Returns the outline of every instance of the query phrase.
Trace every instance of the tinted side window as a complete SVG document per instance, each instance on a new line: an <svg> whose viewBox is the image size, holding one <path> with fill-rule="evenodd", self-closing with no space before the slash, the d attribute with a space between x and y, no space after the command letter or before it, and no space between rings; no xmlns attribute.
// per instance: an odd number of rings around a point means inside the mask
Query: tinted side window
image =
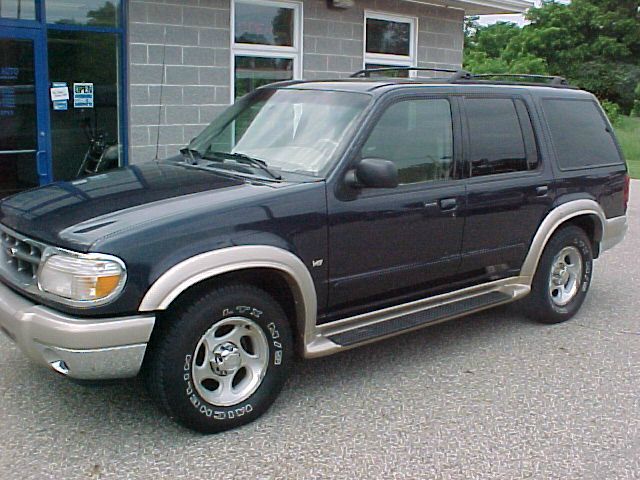
<svg viewBox="0 0 640 480"><path fill-rule="evenodd" d="M453 174L453 133L451 107L447 99L417 99L402 101L391 105L383 114L371 133L361 152L362 158L374 157L392 161L397 165L400 184L408 184L429 181L443 181L451 178Z"/></svg>
<svg viewBox="0 0 640 480"><path fill-rule="evenodd" d="M468 156L470 164L471 176L478 176L523 171L534 169L537 164L537 154L530 120L524 103L520 100L502 99L468 98L464 100L468 123L470 147Z"/></svg>
<svg viewBox="0 0 640 480"><path fill-rule="evenodd" d="M582 101L555 99L548 99L543 101L543 109L550 128L553 143L560 167L565 169L598 166L622 162L611 133L596 104L589 100Z"/></svg>

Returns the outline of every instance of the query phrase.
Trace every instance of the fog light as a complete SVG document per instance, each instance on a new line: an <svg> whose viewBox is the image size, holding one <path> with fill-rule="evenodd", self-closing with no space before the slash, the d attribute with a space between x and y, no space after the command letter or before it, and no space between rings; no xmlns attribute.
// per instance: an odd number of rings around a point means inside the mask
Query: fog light
<svg viewBox="0 0 640 480"><path fill-rule="evenodd" d="M61 374L66 375L69 373L69 369L66 363L62 360L56 360L58 361L50 362L50 366L57 372Z"/></svg>

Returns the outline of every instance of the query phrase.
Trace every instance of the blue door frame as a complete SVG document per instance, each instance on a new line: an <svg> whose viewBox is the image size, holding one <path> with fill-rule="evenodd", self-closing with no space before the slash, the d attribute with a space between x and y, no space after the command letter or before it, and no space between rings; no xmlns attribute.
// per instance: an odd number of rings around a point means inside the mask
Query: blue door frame
<svg viewBox="0 0 640 480"><path fill-rule="evenodd" d="M118 27L108 27L60 24L46 24L45 0L35 0L36 14L36 20L29 20L0 18L0 38L30 39L34 41L34 50L36 86L36 105L38 149L36 156L37 173L41 186L55 181L53 177L50 110L51 106L49 99L49 81L47 47L47 30L70 30L117 34L119 39L118 59L119 101L118 119L119 123L120 165L128 165L128 144L127 49L126 25L128 0L120 0Z"/></svg>
<svg viewBox="0 0 640 480"><path fill-rule="evenodd" d="M48 84L45 76L40 73L47 69L46 48L42 34L39 29L10 27L0 26L0 37L5 38L31 40L33 42L34 54L36 113L36 128L37 144L36 163L37 173L40 185L46 184L52 182L50 154L51 149L48 108Z"/></svg>

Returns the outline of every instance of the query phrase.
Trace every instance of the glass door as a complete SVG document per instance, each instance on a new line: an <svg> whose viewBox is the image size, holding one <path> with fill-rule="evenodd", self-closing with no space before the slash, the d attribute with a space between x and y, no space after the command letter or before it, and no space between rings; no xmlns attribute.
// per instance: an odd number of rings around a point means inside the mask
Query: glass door
<svg viewBox="0 0 640 480"><path fill-rule="evenodd" d="M44 51L40 31L23 28L9 28L3 27L0 31L0 198L50 181L50 172L47 152L48 139L45 126L48 105L46 79L36 73L37 66L45 64L43 56Z"/></svg>

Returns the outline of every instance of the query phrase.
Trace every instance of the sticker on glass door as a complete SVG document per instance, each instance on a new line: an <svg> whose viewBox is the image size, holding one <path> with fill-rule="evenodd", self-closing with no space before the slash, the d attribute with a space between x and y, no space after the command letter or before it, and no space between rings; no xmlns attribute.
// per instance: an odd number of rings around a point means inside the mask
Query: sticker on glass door
<svg viewBox="0 0 640 480"><path fill-rule="evenodd" d="M74 108L94 108L94 87L93 83L74 83Z"/></svg>

